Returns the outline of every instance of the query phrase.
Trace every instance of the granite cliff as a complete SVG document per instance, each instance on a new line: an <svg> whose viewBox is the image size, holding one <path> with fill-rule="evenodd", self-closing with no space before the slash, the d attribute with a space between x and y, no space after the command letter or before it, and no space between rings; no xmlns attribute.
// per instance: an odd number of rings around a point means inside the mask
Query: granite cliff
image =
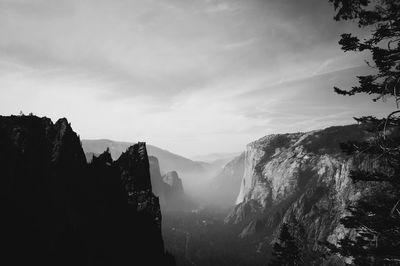
<svg viewBox="0 0 400 266"><path fill-rule="evenodd" d="M194 207L193 203L185 193L184 190L182 181L179 177L177 171L170 171L162 175L160 171L159 160L155 157L150 155L149 159L150 165L150 171L151 181L153 188L153 193L159 197L160 201L163 211L178 210L188 210Z"/></svg>
<svg viewBox="0 0 400 266"><path fill-rule="evenodd" d="M170 187L171 192L175 194L182 194L184 193L183 188L182 181L179 177L177 172L175 171L170 171L163 175L163 182Z"/></svg>
<svg viewBox="0 0 400 266"><path fill-rule="evenodd" d="M179 177L177 171L170 171L163 175L163 179L165 192L165 196L167 204L166 209L169 210L190 210L196 206L193 202L184 192L182 181Z"/></svg>
<svg viewBox="0 0 400 266"><path fill-rule="evenodd" d="M230 208L235 205L235 201L237 197L241 184L244 172L244 162L245 154L244 152L227 163L223 168L211 181L205 192L205 195L207 199L207 203L212 206L220 207L225 208Z"/></svg>
<svg viewBox="0 0 400 266"><path fill-rule="evenodd" d="M0 185L0 207L2 211L0 222L1 239L2 247L0 261L9 265L121 265L134 264L138 261L149 263L173 264L173 259L165 254L161 232L161 215L158 200L152 193L148 161L145 144L141 143L133 145L114 163L108 151L94 158L92 164L87 164L79 138L65 118L59 120L54 124L50 119L31 116L0 116L0 160L1 166Z"/></svg>
<svg viewBox="0 0 400 266"><path fill-rule="evenodd" d="M329 240L334 243L344 233L343 229L339 224L339 220L345 212L345 205L358 197L358 188L350 182L349 171L354 167L370 167L365 163L359 163L341 153L339 144L348 140L365 138L366 134L356 125L334 127L303 133L269 135L247 145L244 157L245 167L239 194L237 198L235 207L225 220L227 224L235 225L239 230L239 237L244 238L258 238L256 250L260 252L263 248L268 246L274 238L282 222L296 221L306 228L306 240L310 248L317 248L319 241Z"/></svg>
<svg viewBox="0 0 400 266"><path fill-rule="evenodd" d="M152 156L149 156L150 174L151 179L152 189L155 195L159 197L160 203L163 207L166 205L165 187L166 185L163 181L160 168L159 161L156 157Z"/></svg>

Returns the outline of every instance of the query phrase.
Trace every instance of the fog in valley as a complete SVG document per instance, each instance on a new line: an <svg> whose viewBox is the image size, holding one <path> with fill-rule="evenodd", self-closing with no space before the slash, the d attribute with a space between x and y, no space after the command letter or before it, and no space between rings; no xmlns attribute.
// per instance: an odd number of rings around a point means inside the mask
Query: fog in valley
<svg viewBox="0 0 400 266"><path fill-rule="evenodd" d="M0 0L0 207L2 214L0 221L0 265L120 266L133 265L223 266L400 265L400 0L115 0Z"/></svg>

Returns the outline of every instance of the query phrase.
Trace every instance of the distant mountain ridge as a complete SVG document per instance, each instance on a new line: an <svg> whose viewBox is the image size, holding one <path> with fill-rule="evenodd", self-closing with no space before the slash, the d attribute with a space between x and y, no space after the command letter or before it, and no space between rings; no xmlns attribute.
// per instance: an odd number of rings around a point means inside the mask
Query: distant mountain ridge
<svg viewBox="0 0 400 266"><path fill-rule="evenodd" d="M193 156L190 158L196 161L201 161L211 163L218 161L225 161L226 163L230 161L234 158L240 155L240 152L233 152L229 153L213 153Z"/></svg>
<svg viewBox="0 0 400 266"><path fill-rule="evenodd" d="M147 151L150 156L155 156L159 160L160 168L161 172L165 173L170 171L187 172L199 172L204 171L208 164L204 162L194 161L184 157L165 150L152 145L147 144ZM112 157L115 161L125 150L134 143L128 142L123 142L106 139L81 139L82 147L86 154L89 159L93 155L100 154L109 148Z"/></svg>

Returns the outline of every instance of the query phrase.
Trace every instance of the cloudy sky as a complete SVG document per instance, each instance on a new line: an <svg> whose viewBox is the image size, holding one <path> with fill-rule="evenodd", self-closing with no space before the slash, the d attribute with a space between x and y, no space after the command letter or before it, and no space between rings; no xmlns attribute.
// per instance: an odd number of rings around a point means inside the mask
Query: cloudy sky
<svg viewBox="0 0 400 266"><path fill-rule="evenodd" d="M188 156L217 152L234 152L243 150L247 143L270 133L304 131L353 122L351 117L363 114L384 114L393 107L392 103L373 103L366 97L346 97L335 95L332 89L334 85L345 87L356 84L354 76L369 71L365 66L366 55L343 53L337 43L340 33L357 30L353 24L335 22L333 8L326 0L88 0L0 0L0 114L6 115L24 112L52 118L67 117L82 138L106 138L124 141L145 141L176 153Z"/></svg>

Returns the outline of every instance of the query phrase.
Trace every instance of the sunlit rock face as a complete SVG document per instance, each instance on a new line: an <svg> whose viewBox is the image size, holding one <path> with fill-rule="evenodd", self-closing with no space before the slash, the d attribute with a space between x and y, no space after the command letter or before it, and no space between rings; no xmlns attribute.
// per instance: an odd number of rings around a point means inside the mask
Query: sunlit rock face
<svg viewBox="0 0 400 266"><path fill-rule="evenodd" d="M267 237L275 234L277 229L282 222L295 219L307 229L307 237L312 244L328 239L334 242L338 233L342 230L338 224L345 211L345 207L347 202L355 199L358 195L355 188L349 178L349 171L358 164L342 153L338 144L350 140L356 140L365 137L358 126L352 125L350 126L335 127L304 133L270 135L260 139L248 145L245 154L245 169L239 194L236 201L237 205L226 218L226 223L237 224L243 227L240 237L247 237L258 233Z"/></svg>

